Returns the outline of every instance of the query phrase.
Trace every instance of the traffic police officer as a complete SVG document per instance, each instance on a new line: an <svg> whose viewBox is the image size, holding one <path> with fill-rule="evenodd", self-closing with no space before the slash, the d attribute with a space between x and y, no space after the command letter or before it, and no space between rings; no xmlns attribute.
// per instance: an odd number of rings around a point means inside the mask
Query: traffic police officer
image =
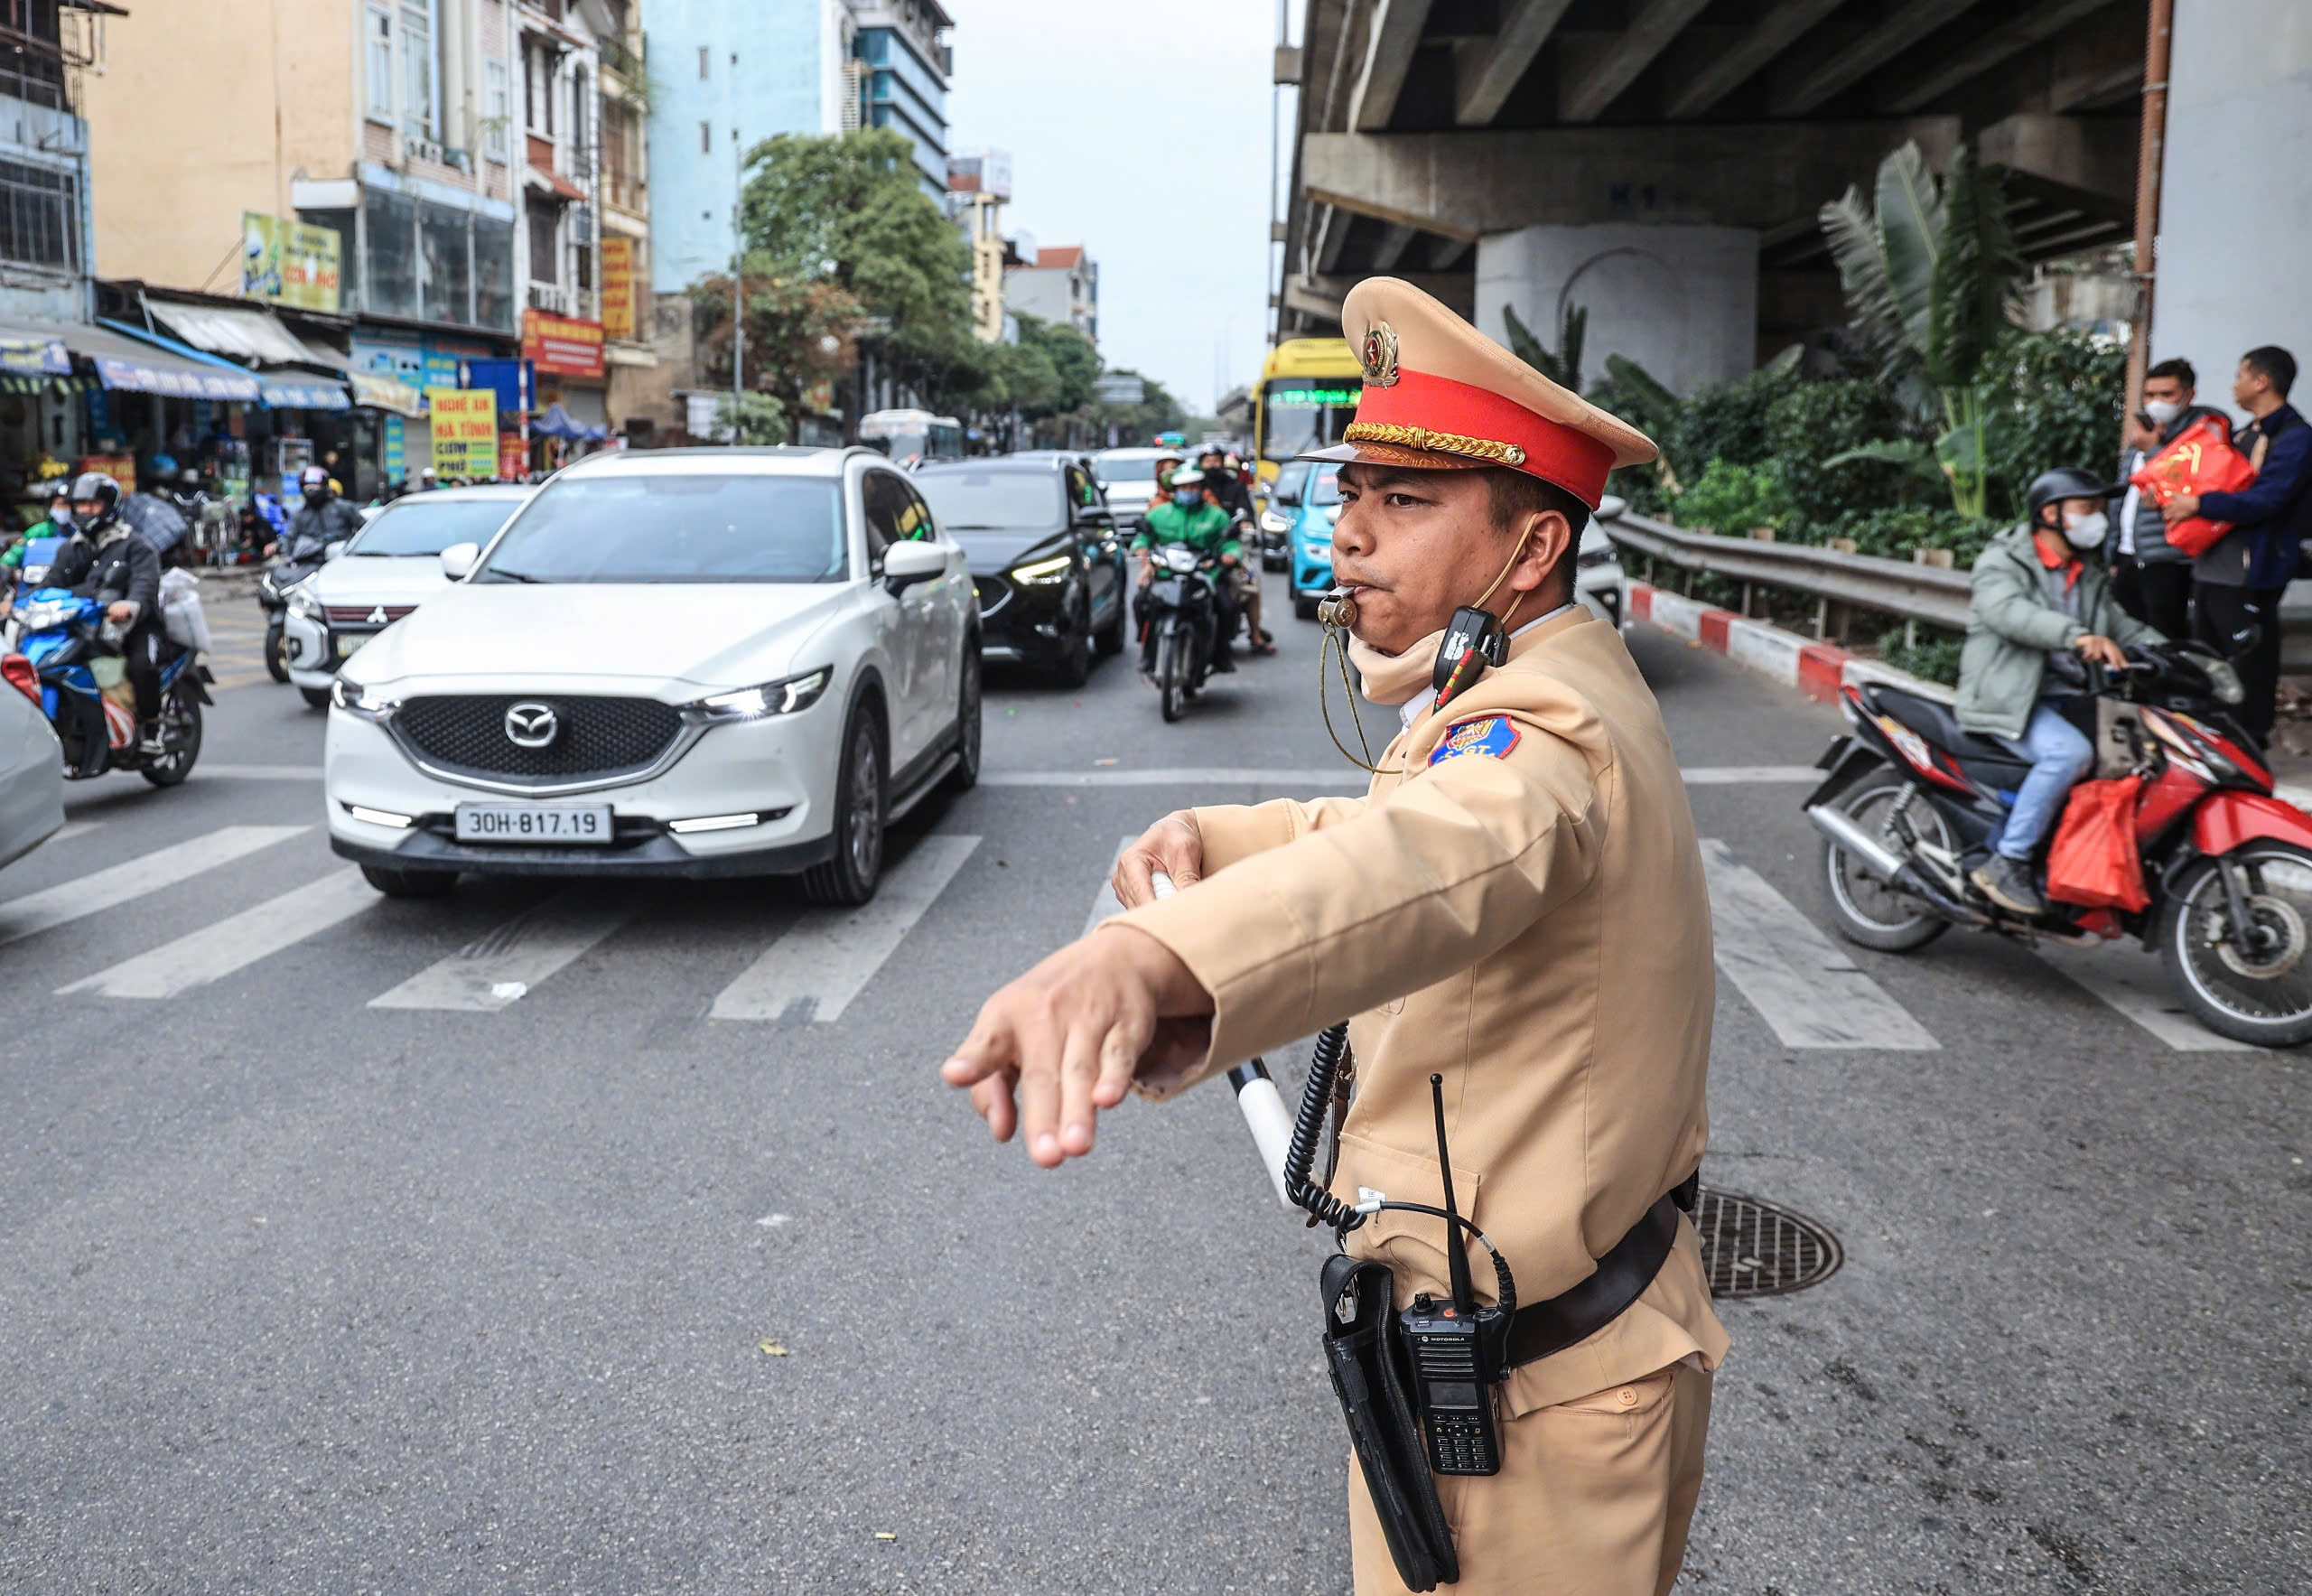
<svg viewBox="0 0 2312 1596"><path fill-rule="evenodd" d="M1366 1186L1402 1201L1440 1202L1429 1076L1442 1075L1459 1203L1509 1260L1524 1302L1567 1293L1700 1165L1714 982L1708 900L1684 787L1657 705L1617 633L1573 603L1574 549L1611 468L1655 457L1641 434L1542 377L1409 284L1375 278L1348 294L1344 332L1364 360L1366 390L1342 446L1334 575L1355 602L1351 647L1370 698L1399 705L1404 728L1379 758L1367 797L1183 810L1151 826L1118 864L1117 891L1129 910L993 995L943 1073L972 1096L999 1141L1022 1128L1031 1158L1048 1167L1091 1151L1096 1115L1134 1088L1157 1098L1349 1015L1356 1092L1343 1125L1332 1190L1350 1201ZM1439 1478L1466 1592L1662 1592L1675 1582L1700 1483L1712 1380L1729 1340L1712 1312L1693 1226L1681 1218L1671 1253L1636 1302L1583 1340L1512 1368L1500 1392L1504 1465L1497 1476ZM1416 1213L1384 1212L1346 1237L1349 1250L1390 1265L1400 1300L1449 1290L1442 1226ZM1488 608L1511 632L1506 662L1440 706L1431 674L1450 617L1472 603ZM1353 1548L1358 1596L1403 1591L1359 1472L1351 1470ZM1152 901L1156 869L1183 890Z"/></svg>

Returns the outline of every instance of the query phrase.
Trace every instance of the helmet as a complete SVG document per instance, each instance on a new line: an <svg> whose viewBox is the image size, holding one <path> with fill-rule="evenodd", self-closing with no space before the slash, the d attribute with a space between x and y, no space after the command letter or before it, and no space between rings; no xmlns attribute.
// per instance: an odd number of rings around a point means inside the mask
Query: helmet
<svg viewBox="0 0 2312 1596"><path fill-rule="evenodd" d="M1202 469L1184 465L1170 474L1167 481L1167 485L1175 490L1192 487L1201 489L1206 483L1206 474Z"/></svg>
<svg viewBox="0 0 2312 1596"><path fill-rule="evenodd" d="M154 456L151 462L151 469L156 477L164 477L173 474L178 469L178 463L172 455L162 453Z"/></svg>
<svg viewBox="0 0 2312 1596"><path fill-rule="evenodd" d="M80 523L80 530L89 534L101 529L117 519L122 495L118 482L109 474L98 471L82 472L72 483L71 497L75 505L92 502L98 506L98 511Z"/></svg>
<svg viewBox="0 0 2312 1596"><path fill-rule="evenodd" d="M197 487L200 481L200 474L197 469L187 465L179 473L180 483L188 488Z"/></svg>
<svg viewBox="0 0 2312 1596"><path fill-rule="evenodd" d="M2112 499L2126 491L2124 486L2109 483L2094 473L2074 466L2051 470L2034 479L2027 490L2027 511L2031 526L2039 526L2041 511L2049 504L2070 499Z"/></svg>

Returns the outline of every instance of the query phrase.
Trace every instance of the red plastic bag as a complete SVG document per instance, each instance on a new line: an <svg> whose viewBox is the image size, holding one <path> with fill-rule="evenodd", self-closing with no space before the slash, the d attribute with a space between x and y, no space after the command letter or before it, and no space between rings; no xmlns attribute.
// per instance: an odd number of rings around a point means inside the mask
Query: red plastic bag
<svg viewBox="0 0 2312 1596"><path fill-rule="evenodd" d="M2073 787L2047 859L2047 896L2054 901L2086 908L2114 908L2138 913L2149 904L2137 840L2135 817L2141 779L2131 776L2111 779L2081 781Z"/></svg>
<svg viewBox="0 0 2312 1596"><path fill-rule="evenodd" d="M2245 455L2232 444L2227 425L2220 417L2204 416L2149 458L2129 480L2162 509L2177 495L2238 491L2255 480L2255 469ZM2231 524L2196 516L2166 527L2167 542L2187 556L2195 556L2213 546L2231 527Z"/></svg>

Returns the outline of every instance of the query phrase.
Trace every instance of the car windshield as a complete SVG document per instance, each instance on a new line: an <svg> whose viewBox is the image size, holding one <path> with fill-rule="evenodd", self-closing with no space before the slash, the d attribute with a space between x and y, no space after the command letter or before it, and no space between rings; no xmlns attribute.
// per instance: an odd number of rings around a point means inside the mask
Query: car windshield
<svg viewBox="0 0 2312 1596"><path fill-rule="evenodd" d="M1288 462L1281 467L1271 495L1273 501L1281 504L1297 504L1311 467L1310 462L1300 461Z"/></svg>
<svg viewBox="0 0 2312 1596"><path fill-rule="evenodd" d="M1338 465L1327 464L1315 473L1310 483L1307 502L1318 506L1337 505L1341 501L1338 478Z"/></svg>
<svg viewBox="0 0 2312 1596"><path fill-rule="evenodd" d="M913 480L944 531L959 534L993 530L1049 529L1061 525L1061 499L1051 473L1039 472L972 471L940 471L918 474Z"/></svg>
<svg viewBox="0 0 2312 1596"><path fill-rule="evenodd" d="M345 554L354 556L433 556L459 543L486 544L519 506L520 500L503 498L485 499L445 499L419 496L399 500L380 512L350 544Z"/></svg>
<svg viewBox="0 0 2312 1596"><path fill-rule="evenodd" d="M846 579L848 562L840 485L831 481L752 474L651 474L565 478L544 487L499 541L471 581L564 583L833 583Z"/></svg>
<svg viewBox="0 0 2312 1596"><path fill-rule="evenodd" d="M1145 487L1152 491L1157 457L1152 455L1142 459L1099 459L1095 462L1095 473L1104 485Z"/></svg>

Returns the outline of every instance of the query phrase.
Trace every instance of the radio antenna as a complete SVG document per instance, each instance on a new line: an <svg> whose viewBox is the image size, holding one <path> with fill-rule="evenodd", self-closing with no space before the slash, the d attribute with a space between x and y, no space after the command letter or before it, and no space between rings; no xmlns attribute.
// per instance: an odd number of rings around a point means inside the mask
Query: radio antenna
<svg viewBox="0 0 2312 1596"><path fill-rule="evenodd" d="M1460 1233L1461 1224L1457 1209L1450 1162L1440 1073L1431 1072L1431 1080L1444 1209L1448 1223L1447 1252L1453 1303L1459 1314L1466 1319L1474 1313L1476 1305L1468 1260Z"/></svg>

